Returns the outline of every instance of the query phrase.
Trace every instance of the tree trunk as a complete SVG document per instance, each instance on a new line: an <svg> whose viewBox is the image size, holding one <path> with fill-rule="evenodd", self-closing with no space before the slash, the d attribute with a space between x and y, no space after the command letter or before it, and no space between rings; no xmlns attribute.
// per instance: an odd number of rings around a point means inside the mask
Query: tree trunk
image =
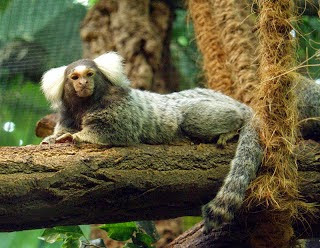
<svg viewBox="0 0 320 248"><path fill-rule="evenodd" d="M81 27L81 36L83 40L84 48L84 57L91 58L111 50L116 51L125 58L125 69L133 87L163 93L175 91L178 89L178 78L177 73L171 62L169 46L170 40L170 34L173 18L173 12L165 1L135 0L123 0L119 1L113 0L101 0L89 11Z"/></svg>
<svg viewBox="0 0 320 248"><path fill-rule="evenodd" d="M64 225L71 225L91 223L105 223L147 219L161 219L189 215L200 215L200 207L214 197L228 171L230 161L234 154L236 143L231 143L223 150L211 144L190 145L186 144L153 146L149 145L142 145L124 148L109 148L90 145L84 145L79 148L69 144L61 144L49 146L0 147L0 231L10 231ZM307 201L316 202L320 201L320 191L318 185L320 179L319 144L315 142L304 142L298 149L298 156L300 168L300 190Z"/></svg>

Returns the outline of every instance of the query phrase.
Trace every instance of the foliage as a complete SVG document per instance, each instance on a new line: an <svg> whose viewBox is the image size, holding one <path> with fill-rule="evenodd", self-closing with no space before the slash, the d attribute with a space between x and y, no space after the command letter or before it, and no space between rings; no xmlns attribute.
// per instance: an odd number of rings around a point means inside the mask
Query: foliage
<svg viewBox="0 0 320 248"><path fill-rule="evenodd" d="M0 233L0 239L1 247L6 248L22 248L20 247L27 248L59 248L61 247L61 243L51 244L47 243L44 241L37 239L43 232L45 230L41 229L36 229L38 230L32 230L16 232L6 233Z"/></svg>
<svg viewBox="0 0 320 248"><path fill-rule="evenodd" d="M125 222L127 223L105 224L100 226L100 228L104 230L108 233L108 237L115 240L120 241L127 241L127 243L125 243L124 248L150 248L155 247L151 245L157 241L152 237L152 233L145 233L145 230L144 230L138 226L137 226L135 222Z"/></svg>
<svg viewBox="0 0 320 248"><path fill-rule="evenodd" d="M17 77L7 85L0 85L0 103L1 107L0 124L0 145L10 145L14 146L32 144L40 144L40 139L34 136L34 130L36 123L39 119L49 112L49 107L43 95L40 91L39 86L30 82L22 83L21 78Z"/></svg>
<svg viewBox="0 0 320 248"><path fill-rule="evenodd" d="M79 32L79 25L86 13L86 8L80 4L75 4L69 0L35 0L31 1L19 0L11 0L4 10L0 14L0 26L5 28L0 28L0 43L2 48L10 47L11 43L17 41L34 42L47 53L33 54L32 55L36 61L37 56L45 56L46 63L43 67L47 69L52 67L59 66L65 63L69 63L81 57L82 47ZM0 56L0 62L3 60L8 60L10 56L4 57L3 50ZM25 56L24 52L20 52L20 56ZM15 61L10 61L13 66Z"/></svg>
<svg viewBox="0 0 320 248"><path fill-rule="evenodd" d="M89 0L88 5L89 3L90 8L91 7L96 4L99 0Z"/></svg>
<svg viewBox="0 0 320 248"><path fill-rule="evenodd" d="M142 229L137 226L134 222L126 222L128 223L106 224L100 226L101 229L107 231L109 238L119 241L128 241L124 246L124 248L153 248L152 244L156 241ZM85 235L80 226L59 226L51 228L45 229L39 239L43 240L50 244L60 244L62 248L79 248L80 246L93 244L93 242L87 239ZM104 244L98 246L95 242L94 247L105 247Z"/></svg>
<svg viewBox="0 0 320 248"><path fill-rule="evenodd" d="M0 5L0 12L5 10L6 8L9 4L11 0L1 0Z"/></svg>
<svg viewBox="0 0 320 248"><path fill-rule="evenodd" d="M58 227L48 228L50 229L45 229L43 233L39 239L41 239L51 244L56 243L54 242L61 241L62 243L62 248L79 248L81 244L81 240L79 240L83 237L85 238L84 234L79 226L56 226Z"/></svg>
<svg viewBox="0 0 320 248"><path fill-rule="evenodd" d="M126 241L130 239L132 237L133 233L137 231L137 228L135 223L133 222L129 222L125 223L107 224L105 224L100 226L99 228L108 232L109 239L110 238L119 241Z"/></svg>
<svg viewBox="0 0 320 248"><path fill-rule="evenodd" d="M305 62L306 67L300 70L304 73L311 75L309 76L316 79L320 78L320 74L319 57L315 55L320 48L320 21L318 17L303 16L299 24L299 27L296 28L297 32L296 32L299 39L299 48L297 52L297 56L300 63Z"/></svg>
<svg viewBox="0 0 320 248"><path fill-rule="evenodd" d="M197 49L196 43L194 37L194 31L191 22L188 24L186 24L187 12L184 10L178 9L175 13L175 20L173 24L172 31L172 37L171 41L170 48L172 54L172 58L175 65L179 71L181 75L180 88L181 90L186 89L193 88L197 85L199 80L200 70L198 61L201 57L201 56Z"/></svg>
<svg viewBox="0 0 320 248"><path fill-rule="evenodd" d="M92 241L87 241L85 237L89 235L90 231L90 226L86 225L70 227L54 227L55 230L47 229L40 229L24 231L16 232L4 233L6 232L0 233L0 247L7 248L62 248L80 247L74 245L79 243L81 240L80 233L82 233L82 240L84 243L88 243ZM65 237L69 238L58 240L58 236L53 244L52 241L55 239L54 234L61 237L65 236ZM47 239L52 242L47 242L45 239ZM94 246L97 248L99 246Z"/></svg>

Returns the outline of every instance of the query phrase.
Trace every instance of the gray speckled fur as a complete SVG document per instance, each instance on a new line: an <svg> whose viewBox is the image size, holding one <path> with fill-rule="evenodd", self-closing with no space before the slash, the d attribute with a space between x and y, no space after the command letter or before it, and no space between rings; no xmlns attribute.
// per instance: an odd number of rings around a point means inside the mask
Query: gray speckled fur
<svg viewBox="0 0 320 248"><path fill-rule="evenodd" d="M83 125L91 130L96 130L100 133L97 138L101 144L118 145L128 145L140 143L157 144L169 143L174 140L181 139L184 135L199 138L205 141L210 141L214 138L231 131L238 130L242 125L244 121L243 112L249 108L239 103L232 99L220 93L204 89L195 89L164 95L134 89L130 89L128 95L120 100L104 109L99 109L85 115Z"/></svg>

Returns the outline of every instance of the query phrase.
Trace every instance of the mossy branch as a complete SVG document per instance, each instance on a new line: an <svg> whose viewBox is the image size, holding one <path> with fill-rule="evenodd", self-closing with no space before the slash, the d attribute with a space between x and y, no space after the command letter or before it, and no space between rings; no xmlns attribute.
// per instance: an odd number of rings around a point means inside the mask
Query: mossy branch
<svg viewBox="0 0 320 248"><path fill-rule="evenodd" d="M228 171L229 163L234 155L236 143L231 143L226 148L222 149L210 144L191 145L187 144L154 146L145 145L123 148L109 148L90 145L84 145L79 148L69 144L63 144L48 146L0 147L0 231L11 231L63 225L116 222L144 219L162 219L180 216L200 214L200 207L215 195ZM319 144L314 142L306 142L299 149L300 175L303 179L300 183L301 191L308 201L320 201L320 191L318 185L320 178Z"/></svg>

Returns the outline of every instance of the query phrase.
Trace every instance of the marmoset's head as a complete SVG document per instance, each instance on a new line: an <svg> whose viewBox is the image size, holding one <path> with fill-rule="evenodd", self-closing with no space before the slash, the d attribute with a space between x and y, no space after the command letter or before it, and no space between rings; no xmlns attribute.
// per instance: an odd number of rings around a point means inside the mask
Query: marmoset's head
<svg viewBox="0 0 320 248"><path fill-rule="evenodd" d="M90 60L79 60L67 66L65 71L65 75L64 90L68 88L70 89L70 92L74 92L78 97L83 98L91 96L93 94L95 85L95 81L100 80L99 76L99 70L94 62Z"/></svg>
<svg viewBox="0 0 320 248"><path fill-rule="evenodd" d="M41 87L46 97L51 103L53 108L56 109L61 105L63 93L65 94L83 99L87 98L93 95L95 90L98 90L98 86L109 84L122 87L128 87L129 81L124 73L123 64L123 58L115 52L110 52L102 55L93 60L87 59L78 60L72 63L67 66L63 66L58 68L54 68L44 73L41 83Z"/></svg>

